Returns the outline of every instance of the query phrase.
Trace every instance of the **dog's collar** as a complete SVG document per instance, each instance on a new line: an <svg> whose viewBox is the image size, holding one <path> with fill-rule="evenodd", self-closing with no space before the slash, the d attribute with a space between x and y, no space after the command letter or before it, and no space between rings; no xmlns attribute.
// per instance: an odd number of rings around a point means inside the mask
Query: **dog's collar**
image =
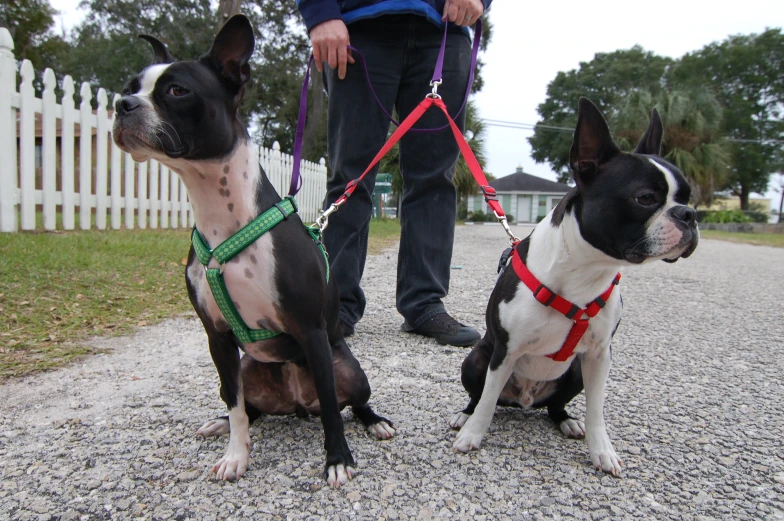
<svg viewBox="0 0 784 521"><path fill-rule="evenodd" d="M567 361L572 355L576 347L588 328L590 319L598 314L601 309L605 306L616 285L620 282L621 274L617 273L608 289L584 308L580 307L559 295L543 284L534 276L524 263L515 247L512 252L512 267L522 282L532 291L534 298L544 306L552 308L574 322L560 350L546 356L558 362Z"/></svg>
<svg viewBox="0 0 784 521"><path fill-rule="evenodd" d="M212 250L195 226L192 233L192 244L198 259L205 267L206 277L218 307L237 338L245 344L278 336L280 332L263 329L250 329L241 317L229 295L223 276L223 265L235 257L264 234L298 210L295 200L292 196L288 196L259 216ZM324 257L326 265L326 277L328 282L330 273L326 251L321 241L320 231L315 227L306 226L305 229L320 249ZM207 268L212 258L216 259L220 266L219 268Z"/></svg>

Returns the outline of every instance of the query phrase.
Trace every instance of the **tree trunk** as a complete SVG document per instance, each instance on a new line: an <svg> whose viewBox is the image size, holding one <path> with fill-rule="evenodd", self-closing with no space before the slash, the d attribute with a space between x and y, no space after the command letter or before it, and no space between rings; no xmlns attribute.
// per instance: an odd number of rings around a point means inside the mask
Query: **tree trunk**
<svg viewBox="0 0 784 521"><path fill-rule="evenodd" d="M784 182L781 187L781 195L779 208L778 215L778 223L782 223L782 211L784 208Z"/></svg>
<svg viewBox="0 0 784 521"><path fill-rule="evenodd" d="M749 201L750 191L748 187L744 185L741 185L741 191L739 195L740 201L740 209L746 212L749 208Z"/></svg>
<svg viewBox="0 0 784 521"><path fill-rule="evenodd" d="M220 0L218 11L218 23L219 29L233 16L240 13L242 4L242 0Z"/></svg>

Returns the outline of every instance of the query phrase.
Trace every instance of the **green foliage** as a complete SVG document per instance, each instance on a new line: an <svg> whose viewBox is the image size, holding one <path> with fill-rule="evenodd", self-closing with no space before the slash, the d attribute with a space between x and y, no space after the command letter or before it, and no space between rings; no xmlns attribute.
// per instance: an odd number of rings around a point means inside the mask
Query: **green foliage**
<svg viewBox="0 0 784 521"><path fill-rule="evenodd" d="M700 218L700 222L705 223L743 223L752 222L752 220L749 216L745 215L743 211L738 209L734 209L732 210L721 210L704 212Z"/></svg>
<svg viewBox="0 0 784 521"><path fill-rule="evenodd" d="M476 210L478 211L469 212L466 220L473 222L485 222L494 218L480 210Z"/></svg>
<svg viewBox="0 0 784 521"><path fill-rule="evenodd" d="M729 186L741 200L741 208L747 209L749 196L753 192L765 193L770 173L777 170L782 165L782 148L780 140L784 137L784 124L782 120L782 108L784 104L784 35L780 29L769 29L760 34L730 36L725 41L709 44L699 51L685 55L668 75L668 81L676 85L695 86L707 86L713 90L724 108L724 122L722 130L725 135L735 141L731 147L731 167L729 171Z"/></svg>
<svg viewBox="0 0 784 521"><path fill-rule="evenodd" d="M620 50L610 53L597 53L591 62L581 62L579 68L566 72L560 72L548 86L546 100L536 108L542 119L537 123L533 137L528 138L533 150L532 156L539 163L547 162L558 175L558 182L569 182L571 175L568 168L569 152L572 141L572 131L555 131L546 127L556 127L575 128L577 117L577 103L580 96L585 96L591 99L610 121L615 117L623 101L639 90L645 90L655 97L662 88L661 79L672 60L643 50L639 45L627 50Z"/></svg>
<svg viewBox="0 0 784 521"><path fill-rule="evenodd" d="M645 90L634 91L620 105L609 127L615 131L616 141L622 150L629 151L633 150L649 123L651 107L656 107L663 121L664 132L661 155L680 169L692 186L692 205L710 205L715 191L725 184L728 169L729 153L726 142L720 138L722 108L714 95L703 89L693 88L673 91L660 90L656 96Z"/></svg>

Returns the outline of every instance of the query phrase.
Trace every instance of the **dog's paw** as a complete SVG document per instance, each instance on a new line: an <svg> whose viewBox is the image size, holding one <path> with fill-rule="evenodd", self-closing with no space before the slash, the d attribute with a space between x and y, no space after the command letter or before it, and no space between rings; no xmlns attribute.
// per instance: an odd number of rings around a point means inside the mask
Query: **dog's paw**
<svg viewBox="0 0 784 521"><path fill-rule="evenodd" d="M589 440L588 445L590 457L594 468L610 474L617 477L620 476L622 469L622 462L616 453L609 439L606 436L593 442Z"/></svg>
<svg viewBox="0 0 784 521"><path fill-rule="evenodd" d="M211 472L215 473L218 479L229 481L233 481L238 479L244 474L247 469L249 460L250 438L248 434L243 436L233 433L229 441L229 445L225 456L216 464L212 467Z"/></svg>
<svg viewBox="0 0 784 521"><path fill-rule="evenodd" d="M229 433L230 429L228 418L224 417L215 418L208 421L198 429L197 434L203 437L209 437L220 436Z"/></svg>
<svg viewBox="0 0 784 521"><path fill-rule="evenodd" d="M368 431L374 435L378 440L389 440L394 436L396 432L394 428L385 421L381 421L367 427Z"/></svg>
<svg viewBox="0 0 784 521"><path fill-rule="evenodd" d="M345 484L351 479L352 479L355 473L355 469L353 467L342 464L339 464L328 467L327 472L327 481L329 486L336 489Z"/></svg>
<svg viewBox="0 0 784 521"><path fill-rule="evenodd" d="M481 447L481 443L484 435L471 432L464 427L458 434L453 446L453 451L466 453L472 450L477 450Z"/></svg>
<svg viewBox="0 0 784 521"><path fill-rule="evenodd" d="M470 416L470 415L463 413L465 412L460 411L452 416L452 417L449 421L449 426L453 429L458 429L462 428Z"/></svg>
<svg viewBox="0 0 784 521"><path fill-rule="evenodd" d="M585 437L585 427L584 422L572 418L568 418L560 423L560 430L569 438L577 439L581 439Z"/></svg>

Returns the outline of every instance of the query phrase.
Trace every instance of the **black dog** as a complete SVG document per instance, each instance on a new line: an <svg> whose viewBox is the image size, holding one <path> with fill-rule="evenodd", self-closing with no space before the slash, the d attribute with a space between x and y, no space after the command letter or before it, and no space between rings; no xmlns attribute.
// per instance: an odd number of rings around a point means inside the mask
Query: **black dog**
<svg viewBox="0 0 784 521"><path fill-rule="evenodd" d="M352 477L354 461L346 441L340 409L350 404L355 415L380 439L388 439L395 434L390 422L376 415L368 405L370 390L367 378L342 336L338 317L339 299L334 279L327 280L327 259L295 213L287 216L287 201L282 201L258 163L256 150L236 112L250 74L249 60L256 42L248 19L240 15L229 20L216 37L209 52L198 60L176 62L161 42L145 35L154 48L156 61L129 82L116 106L113 140L137 160L156 159L170 167L184 180L193 207L198 233L194 240L204 242L209 265L202 265L195 249L191 247L186 276L189 297L207 333L210 351L221 381L221 396L229 410L228 417L207 422L198 432L203 435L216 435L231 431L227 454L212 468L219 478L231 480L241 477L247 467L250 447L249 424L262 414L310 413L320 415L325 433L326 471L329 484L338 487ZM284 219L223 265L209 252L268 210ZM241 341L232 320L216 302L205 268L221 274L240 322L250 327L283 333L265 340ZM245 353L240 360L238 347Z"/></svg>
<svg viewBox="0 0 784 521"><path fill-rule="evenodd" d="M512 253L511 262L502 261L502 272L491 295L486 314L487 333L466 358L462 367L462 381L471 398L467 407L452 418L449 425L461 429L453 446L462 453L479 447L494 414L496 404L529 407L547 407L550 417L568 437L586 437L592 463L603 471L618 475L622 465L606 432L603 414L604 392L611 360L610 341L620 321L622 306L617 275L620 267L658 259L672 262L692 254L699 241L695 210L689 207L690 188L680 170L659 156L663 127L655 108L649 126L633 154L621 152L614 144L603 116L589 100L581 97L570 162L577 185ZM586 424L569 417L564 406L582 391L585 382Z"/></svg>

